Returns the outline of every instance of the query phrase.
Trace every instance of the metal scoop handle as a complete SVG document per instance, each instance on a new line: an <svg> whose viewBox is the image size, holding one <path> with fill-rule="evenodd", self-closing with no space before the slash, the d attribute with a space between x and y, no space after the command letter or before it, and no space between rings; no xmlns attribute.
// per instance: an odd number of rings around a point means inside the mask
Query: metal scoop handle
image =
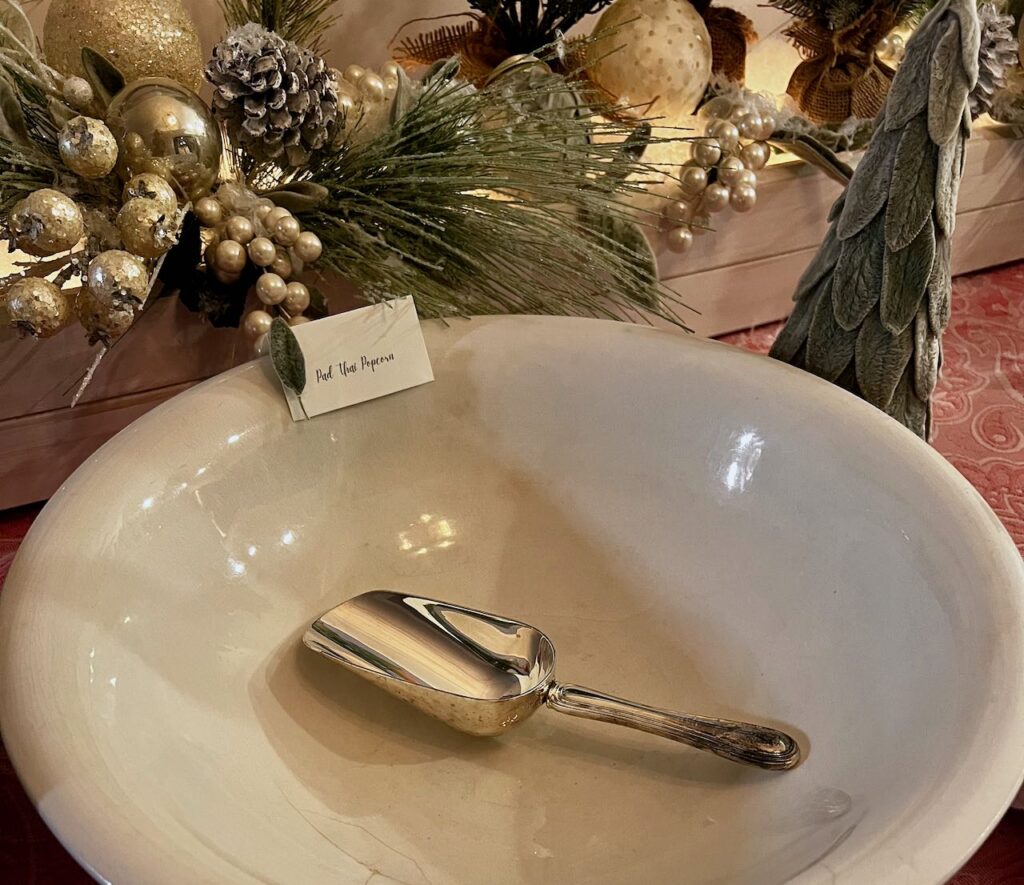
<svg viewBox="0 0 1024 885"><path fill-rule="evenodd" d="M625 726L680 742L736 762L771 770L792 769L800 760L800 748L792 737L778 730L754 724L688 715L649 707L579 686L552 682L546 694L545 703L553 709L572 716Z"/></svg>

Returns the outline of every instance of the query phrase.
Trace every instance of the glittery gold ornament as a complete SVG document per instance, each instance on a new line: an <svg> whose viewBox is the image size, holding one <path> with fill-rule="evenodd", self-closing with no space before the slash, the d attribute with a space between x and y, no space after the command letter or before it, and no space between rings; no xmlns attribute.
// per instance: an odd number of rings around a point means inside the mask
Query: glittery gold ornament
<svg viewBox="0 0 1024 885"><path fill-rule="evenodd" d="M22 332L41 338L51 337L63 328L70 319L71 309L69 300L63 291L50 281L37 277L27 277L16 280L9 288L6 295L6 307L10 325Z"/></svg>
<svg viewBox="0 0 1024 885"><path fill-rule="evenodd" d="M109 346L126 332L134 320L135 311L127 304L113 305L102 302L90 288L84 288L79 291L75 301L74 309L79 321L85 330L91 344L102 343Z"/></svg>
<svg viewBox="0 0 1024 885"><path fill-rule="evenodd" d="M52 0L44 23L43 40L47 61L66 75L85 76L80 53L87 47L105 57L123 73L127 82L146 77L169 77L193 89L199 89L204 58L193 21L179 0Z"/></svg>
<svg viewBox="0 0 1024 885"><path fill-rule="evenodd" d="M701 16L687 0L617 0L603 12L594 29L598 39L589 51L596 60L588 68L588 73L602 88L628 106L638 106L638 112L667 118L666 123L671 125L692 114L705 91L711 75L712 53L709 32Z"/></svg>
<svg viewBox="0 0 1024 885"><path fill-rule="evenodd" d="M77 244L84 234L84 224L81 212L73 200L56 189L44 188L30 194L14 206L9 217L9 227L16 247L33 256L45 256L69 250Z"/></svg>
<svg viewBox="0 0 1024 885"><path fill-rule="evenodd" d="M107 126L100 120L84 116L75 116L62 127L58 137L58 147L61 158L65 165L79 176L88 179L97 179L105 176L112 171L117 161L118 151L116 141Z"/></svg>
<svg viewBox="0 0 1024 885"><path fill-rule="evenodd" d="M90 263L87 273L87 285L98 302L107 307L119 307L126 304L131 305L140 304L146 299L149 287L149 278L147 269L140 259L122 250L109 250L99 254Z"/></svg>
<svg viewBox="0 0 1024 885"><path fill-rule="evenodd" d="M220 129L210 110L198 95L172 80L151 77L131 83L113 98L107 110L107 124L115 135L120 149L117 171L125 181L143 172L156 173L174 185L193 202L210 191L218 176L222 152Z"/></svg>
<svg viewBox="0 0 1024 885"><path fill-rule="evenodd" d="M156 200L143 197L138 197L129 200L120 210L117 217L117 226L124 244L130 253L147 258L155 258L167 251L176 241L176 226L174 216L166 212L161 203Z"/></svg>
<svg viewBox="0 0 1024 885"><path fill-rule="evenodd" d="M125 184L121 198L126 202L134 198L140 197L155 200L169 216L177 211L178 206L177 197L171 185L162 177L153 173L142 173L129 179Z"/></svg>

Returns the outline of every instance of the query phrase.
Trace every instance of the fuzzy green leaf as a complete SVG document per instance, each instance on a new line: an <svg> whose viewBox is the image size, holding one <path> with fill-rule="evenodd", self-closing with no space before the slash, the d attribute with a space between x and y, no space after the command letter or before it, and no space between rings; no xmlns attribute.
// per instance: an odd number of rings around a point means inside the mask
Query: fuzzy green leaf
<svg viewBox="0 0 1024 885"><path fill-rule="evenodd" d="M939 362L939 336L931 331L926 310L922 307L916 316L914 321L915 342L913 382L914 390L919 398L928 402L937 381Z"/></svg>
<svg viewBox="0 0 1024 885"><path fill-rule="evenodd" d="M847 188L844 206L837 225L837 233L840 239L847 239L861 231L884 208L889 197L890 185L900 132L878 127L862 160Z"/></svg>
<svg viewBox="0 0 1024 885"><path fill-rule="evenodd" d="M842 244L837 235L837 227L834 223L829 229L821 246L799 279L793 298L800 301L815 289L824 277L832 272L841 254Z"/></svg>
<svg viewBox="0 0 1024 885"><path fill-rule="evenodd" d="M848 331L842 328L836 320L833 302L836 292L834 285L822 296L814 312L807 338L806 368L820 377L832 382L839 378L853 358L858 335L856 330Z"/></svg>
<svg viewBox="0 0 1024 885"><path fill-rule="evenodd" d="M947 237L952 236L955 226L958 195L961 178L961 171L964 148L964 140L958 135L949 140L939 148L937 174L935 189L935 209L937 222L941 230Z"/></svg>
<svg viewBox="0 0 1024 885"><path fill-rule="evenodd" d="M893 335L883 326L877 313L873 312L868 314L860 330L856 346L855 361L857 383L865 399L883 410L887 410L897 385L910 359L913 349L914 337L912 329L908 328L898 335Z"/></svg>
<svg viewBox="0 0 1024 885"><path fill-rule="evenodd" d="M29 145L31 141L24 113L18 100L15 89L7 79L0 77L0 138L13 144Z"/></svg>
<svg viewBox="0 0 1024 885"><path fill-rule="evenodd" d="M899 251L886 250L884 261L880 313L882 323L893 335L902 332L913 319L925 295L935 256L935 233L933 225L929 222L924 225L916 238L905 248Z"/></svg>
<svg viewBox="0 0 1024 885"><path fill-rule="evenodd" d="M885 240L890 250L899 251L907 247L930 219L934 203L938 147L930 139L924 115L918 115L903 129L895 155L886 214Z"/></svg>
<svg viewBox="0 0 1024 885"><path fill-rule="evenodd" d="M92 86L95 95L104 106L108 105L113 97L124 88L126 80L123 74L108 58L85 46L81 52L82 62L86 76Z"/></svg>
<svg viewBox="0 0 1024 885"><path fill-rule="evenodd" d="M327 188L313 182L305 181L296 181L273 189L262 194L273 201L276 205L286 209L293 213L298 214L313 211L325 201L329 195Z"/></svg>
<svg viewBox="0 0 1024 885"><path fill-rule="evenodd" d="M872 223L857 235L843 242L842 252L836 266L833 282L833 296L836 319L840 326L849 331L856 330L879 301L882 289L885 252L883 215L878 215Z"/></svg>
<svg viewBox="0 0 1024 885"><path fill-rule="evenodd" d="M292 330L281 317L275 317L270 332L270 354L275 371L283 385L298 395L302 394L306 385L306 371L304 357L300 346Z"/></svg>
<svg viewBox="0 0 1024 885"><path fill-rule="evenodd" d="M928 132L932 141L938 145L944 145L954 136L960 123L971 86L961 60L961 31L958 20L954 17L936 47L930 68L928 91Z"/></svg>
<svg viewBox="0 0 1024 885"><path fill-rule="evenodd" d="M828 296L830 280L819 281L816 288L797 301L793 311L774 341L769 353L769 357L799 366L797 358L807 339L809 329L816 308L823 295Z"/></svg>
<svg viewBox="0 0 1024 885"><path fill-rule="evenodd" d="M940 234L937 238L934 258L928 282L928 312L930 327L936 335L941 334L948 324L951 310L951 241Z"/></svg>

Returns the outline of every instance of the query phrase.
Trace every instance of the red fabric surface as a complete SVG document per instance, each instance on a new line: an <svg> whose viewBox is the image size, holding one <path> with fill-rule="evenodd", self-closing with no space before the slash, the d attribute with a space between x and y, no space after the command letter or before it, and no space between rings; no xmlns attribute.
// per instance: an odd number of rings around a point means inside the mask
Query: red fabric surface
<svg viewBox="0 0 1024 885"><path fill-rule="evenodd" d="M934 445L976 486L1002 520L1024 554L1024 263L960 279L954 284L954 313L944 340L945 362L935 405L936 425ZM28 885L66 885L91 881L50 834L22 790L6 754L0 751L0 881ZM970 862L951 881L951 885L1024 885L1024 811L1010 811ZM39 509L31 507L0 513L0 584L4 579L15 552ZM730 336L726 340L755 351L766 352L779 328L777 324Z"/></svg>

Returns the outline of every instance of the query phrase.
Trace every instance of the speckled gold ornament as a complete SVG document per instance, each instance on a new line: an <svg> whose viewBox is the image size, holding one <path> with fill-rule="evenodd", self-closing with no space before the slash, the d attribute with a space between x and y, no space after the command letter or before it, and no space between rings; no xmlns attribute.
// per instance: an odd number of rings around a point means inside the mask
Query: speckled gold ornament
<svg viewBox="0 0 1024 885"><path fill-rule="evenodd" d="M194 201L208 193L215 182L220 168L222 145L220 130L209 108L197 94L170 80L151 78L131 83L113 98L107 110L107 124L117 139L120 149L118 171L124 181L144 172L155 173L175 185L179 191Z"/></svg>
<svg viewBox="0 0 1024 885"><path fill-rule="evenodd" d="M40 338L48 338L60 331L68 322L71 316L71 305L65 293L53 283L45 279L36 277L27 277L15 281L8 290L6 296L6 308L10 324L24 334L30 334Z"/></svg>
<svg viewBox="0 0 1024 885"><path fill-rule="evenodd" d="M87 285L99 303L107 307L119 307L126 304L130 305L141 304L147 296L149 287L148 271L140 259L122 250L109 250L99 254L90 263L87 273Z"/></svg>
<svg viewBox="0 0 1024 885"><path fill-rule="evenodd" d="M123 187L122 199L126 202L139 197L151 199L157 202L169 216L177 211L178 206L177 197L172 187L165 179L154 173L142 173L129 179Z"/></svg>
<svg viewBox="0 0 1024 885"><path fill-rule="evenodd" d="M80 209L70 197L55 189L43 188L30 194L14 206L9 217L9 225L16 247L33 256L46 256L69 250L75 246L84 235L84 223Z"/></svg>
<svg viewBox="0 0 1024 885"><path fill-rule="evenodd" d="M117 217L117 226L124 244L129 252L145 258L155 258L167 251L176 241L176 223L172 213L167 213L163 205L156 200L143 197L137 197L129 200L120 210Z"/></svg>
<svg viewBox="0 0 1024 885"><path fill-rule="evenodd" d="M80 176L87 179L97 179L109 174L116 164L118 153L117 143L108 127L100 120L84 116L75 116L62 127L58 137L58 148L62 160L67 167Z"/></svg>
<svg viewBox="0 0 1024 885"><path fill-rule="evenodd" d="M695 110L707 87L711 72L712 55L709 32L701 16L687 0L617 0L603 12L594 29L595 36L607 31L607 36L600 36L590 52L597 60L587 69L590 76L603 88L629 106L638 106L638 112L667 118L666 125L677 124Z"/></svg>
<svg viewBox="0 0 1024 885"><path fill-rule="evenodd" d="M62 85L62 94L66 102L74 109L84 113L89 111L93 104L95 96L91 85L86 79L76 76L70 76L65 79Z"/></svg>
<svg viewBox="0 0 1024 885"><path fill-rule="evenodd" d="M75 301L74 309L79 321L87 333L90 344L100 343L109 346L126 332L134 320L135 311L127 304L115 305L106 304L99 300L94 292L88 288L84 288L79 291Z"/></svg>
<svg viewBox="0 0 1024 885"><path fill-rule="evenodd" d="M198 89L202 80L203 55L193 21L179 0L52 0L47 13L43 30L43 42L47 61L66 75L85 76L80 53L86 46L104 56L122 72L128 82L145 77L169 77L193 89Z"/></svg>

